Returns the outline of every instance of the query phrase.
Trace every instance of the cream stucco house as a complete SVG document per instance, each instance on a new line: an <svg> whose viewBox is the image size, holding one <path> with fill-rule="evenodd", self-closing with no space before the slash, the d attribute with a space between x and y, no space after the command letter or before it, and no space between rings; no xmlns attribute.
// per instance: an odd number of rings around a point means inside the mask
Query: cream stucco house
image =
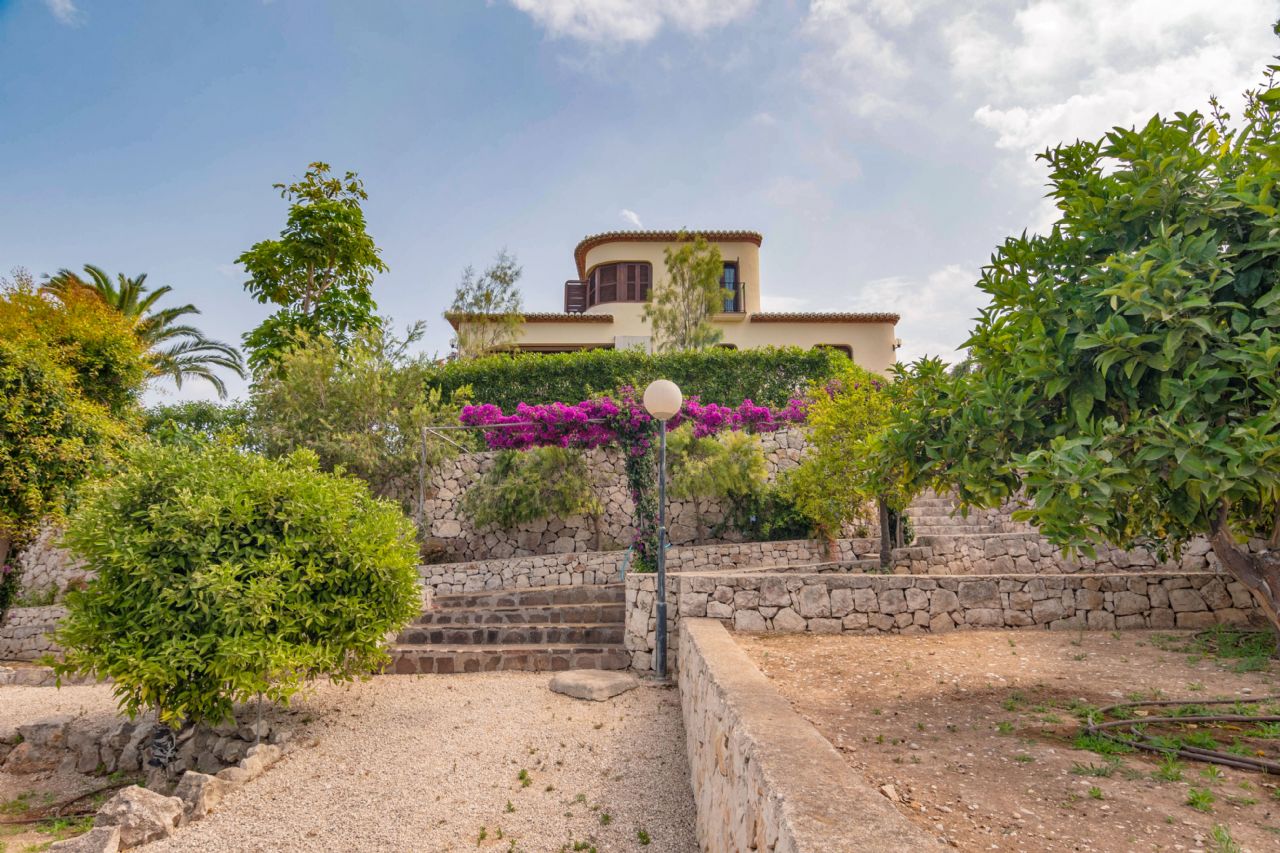
<svg viewBox="0 0 1280 853"><path fill-rule="evenodd" d="M663 250L676 245L679 235L676 231L632 231L603 233L584 238L574 250L577 278L564 282L564 312L525 314L516 345L519 350L530 352L560 352L597 348L652 348L651 328L642 314L650 288L662 288L667 281ZM842 351L868 370L886 373L895 360L897 314L887 313L817 312L779 312L762 310L763 284L760 271L761 234L749 231L699 231L707 241L719 247L724 263L723 285L734 293L712 320L724 332L720 346L745 349L767 346L831 347ZM446 315L455 328L468 320L464 316Z"/></svg>

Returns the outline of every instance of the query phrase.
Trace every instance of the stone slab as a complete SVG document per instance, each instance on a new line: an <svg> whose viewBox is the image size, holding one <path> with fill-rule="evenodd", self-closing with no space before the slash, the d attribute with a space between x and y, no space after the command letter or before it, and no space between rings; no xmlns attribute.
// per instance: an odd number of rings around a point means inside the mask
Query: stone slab
<svg viewBox="0 0 1280 853"><path fill-rule="evenodd" d="M569 670L558 674L551 679L549 685L551 690L578 699L598 701L604 701L638 687L640 682L635 676L625 672L597 670Z"/></svg>

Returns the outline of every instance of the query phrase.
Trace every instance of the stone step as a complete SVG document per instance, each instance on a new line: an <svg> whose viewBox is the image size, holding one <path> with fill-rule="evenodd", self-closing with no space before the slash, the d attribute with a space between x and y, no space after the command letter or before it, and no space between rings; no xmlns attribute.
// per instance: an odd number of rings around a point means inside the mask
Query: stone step
<svg viewBox="0 0 1280 853"><path fill-rule="evenodd" d="M570 623L550 624L460 626L414 626L401 631L397 641L406 645L495 645L500 646L523 645L588 645L621 644L624 639L624 626L622 620L612 624L576 624Z"/></svg>
<svg viewBox="0 0 1280 853"><path fill-rule="evenodd" d="M504 608L533 606L598 604L621 603L625 601L625 585L619 583L600 585L537 587L435 595L432 607L438 609L459 608Z"/></svg>
<svg viewBox="0 0 1280 853"><path fill-rule="evenodd" d="M496 608L486 607L463 608L459 607L425 611L413 623L422 626L463 625L521 625L554 624L620 623L625 619L625 603L603 604L553 605Z"/></svg>
<svg viewBox="0 0 1280 853"><path fill-rule="evenodd" d="M571 669L627 669L630 664L630 655L621 644L580 645L564 644L559 645L453 646L415 645L396 645L391 650L392 661L387 671L396 674L435 673L444 674L495 671L499 670L552 671Z"/></svg>
<svg viewBox="0 0 1280 853"><path fill-rule="evenodd" d="M955 500L947 498L918 498L909 505L908 510L926 507L931 508L953 508L958 504Z"/></svg>
<svg viewBox="0 0 1280 853"><path fill-rule="evenodd" d="M945 535L986 534L1000 534L1006 532L998 527L993 527L989 525L976 524L965 524L961 525L919 525L912 528L916 536Z"/></svg>

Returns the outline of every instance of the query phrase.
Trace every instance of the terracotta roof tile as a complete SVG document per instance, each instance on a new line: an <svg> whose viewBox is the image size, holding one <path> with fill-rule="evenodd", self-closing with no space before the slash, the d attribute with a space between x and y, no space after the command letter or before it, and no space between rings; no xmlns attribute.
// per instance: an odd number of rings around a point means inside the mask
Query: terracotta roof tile
<svg viewBox="0 0 1280 853"><path fill-rule="evenodd" d="M612 314L545 312L527 312L522 315L523 321L529 323L550 323L555 322L608 324L613 322L614 318ZM477 315L458 312L445 312L445 318L456 330L458 326L458 321L477 316L498 316L496 315Z"/></svg>
<svg viewBox="0 0 1280 853"><path fill-rule="evenodd" d="M901 317L895 313L824 312L758 312L750 315L750 322L777 323L792 322L815 323L887 323L896 324Z"/></svg>

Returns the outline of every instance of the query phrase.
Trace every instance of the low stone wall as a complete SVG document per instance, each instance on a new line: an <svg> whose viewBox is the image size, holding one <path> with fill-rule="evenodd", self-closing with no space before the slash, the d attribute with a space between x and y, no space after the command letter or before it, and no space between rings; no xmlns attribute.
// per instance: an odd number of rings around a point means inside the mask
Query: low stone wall
<svg viewBox="0 0 1280 853"><path fill-rule="evenodd" d="M494 452L466 454L448 462L429 480L424 510L430 538L453 561L492 559L549 554L580 553L627 545L634 539L633 504L625 476L623 455L617 448L588 450L588 469L593 473L595 494L603 508L598 532L594 518L582 516L541 520L510 529L476 529L460 510L460 497L493 466ZM800 428L759 435L770 478L798 464L807 442ZM692 501L671 500L669 504L669 526L671 542L691 542L697 535L696 513ZM715 504L703 506L703 524L709 527L724 519L724 510Z"/></svg>
<svg viewBox="0 0 1280 853"><path fill-rule="evenodd" d="M1159 561L1154 551L1143 548L1127 550L1098 545L1095 557L1076 556L1068 557L1061 548L1034 532L995 533L918 536L912 546L895 552L895 572L905 574L957 575L970 574L1060 574L1080 572L1106 573L1144 571L1216 571L1219 565L1206 540L1196 539L1187 544L1180 560Z"/></svg>
<svg viewBox="0 0 1280 853"><path fill-rule="evenodd" d="M691 779L696 806L696 830L700 849L709 853L734 853L751 850L779 853L830 853L924 849L936 845L867 785L815 728L796 713L722 627L713 620L686 619L681 626L683 649L678 676Z"/></svg>
<svg viewBox="0 0 1280 853"><path fill-rule="evenodd" d="M931 577L903 575L758 573L750 574L694 573L668 577L668 632L673 641L681 619L708 617L723 620L737 630L828 633L923 633L965 628L1113 629L1144 628L1204 628L1216 624L1245 624L1258 617L1252 598L1243 585L1215 572L1169 574L1153 573ZM625 642L636 670L651 670L656 628L656 576L638 574L627 579ZM667 666L674 669L678 648L672 642Z"/></svg>
<svg viewBox="0 0 1280 853"><path fill-rule="evenodd" d="M552 586L577 586L618 582L625 551L599 551L593 552L522 557L419 566L421 583L436 594L445 594L486 590Z"/></svg>
<svg viewBox="0 0 1280 853"><path fill-rule="evenodd" d="M47 654L54 654L60 650L49 635L57 626L66 613L66 608L60 604L36 607L16 607L9 610L0 624L0 660L29 661L37 660Z"/></svg>
<svg viewBox="0 0 1280 853"><path fill-rule="evenodd" d="M59 545L63 530L56 525L46 524L35 539L17 555L15 563L19 573L18 600L29 602L59 602L68 588L86 583L94 575L83 567L83 563Z"/></svg>

